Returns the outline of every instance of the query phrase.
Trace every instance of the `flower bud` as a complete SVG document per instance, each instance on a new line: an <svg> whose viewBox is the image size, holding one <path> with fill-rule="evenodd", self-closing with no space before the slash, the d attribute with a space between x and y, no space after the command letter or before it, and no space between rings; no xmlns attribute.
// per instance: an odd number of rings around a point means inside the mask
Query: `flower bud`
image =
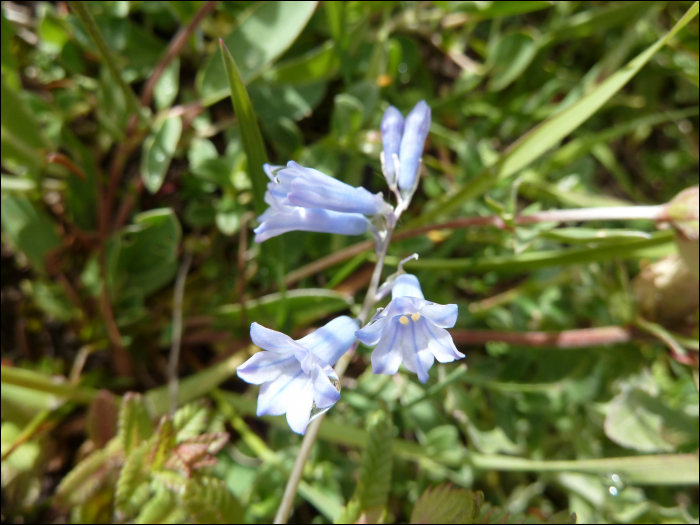
<svg viewBox="0 0 700 525"><path fill-rule="evenodd" d="M390 187L395 187L397 175L395 167L394 155L399 156L401 140L404 127L404 118L398 109L391 105L385 112L381 124L382 143L383 143L384 164L383 166L384 174Z"/></svg>
<svg viewBox="0 0 700 525"><path fill-rule="evenodd" d="M420 101L413 109L406 118L403 136L401 141L399 157L400 161L400 170L398 182L399 188L407 191L412 189L415 183L426 139L429 131L431 119L431 112L430 108L425 101Z"/></svg>

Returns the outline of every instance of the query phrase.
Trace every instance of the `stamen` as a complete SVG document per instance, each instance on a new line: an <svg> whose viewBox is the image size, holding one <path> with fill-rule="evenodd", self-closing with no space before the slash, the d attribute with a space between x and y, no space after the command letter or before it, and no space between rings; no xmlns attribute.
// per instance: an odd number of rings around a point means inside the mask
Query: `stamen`
<svg viewBox="0 0 700 525"><path fill-rule="evenodd" d="M399 321L402 325L406 326L408 325L410 321L409 321L408 317L402 315L399 320Z"/></svg>
<svg viewBox="0 0 700 525"><path fill-rule="evenodd" d="M421 316L419 315L421 314L415 313L411 315L411 318L415 323L416 321L417 323Z"/></svg>

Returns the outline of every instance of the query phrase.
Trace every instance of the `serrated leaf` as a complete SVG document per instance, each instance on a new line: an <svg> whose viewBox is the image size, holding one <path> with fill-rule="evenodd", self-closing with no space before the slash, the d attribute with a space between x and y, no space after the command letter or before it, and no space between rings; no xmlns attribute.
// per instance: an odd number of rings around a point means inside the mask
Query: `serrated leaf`
<svg viewBox="0 0 700 525"><path fill-rule="evenodd" d="M134 522L139 524L158 523L169 523L172 521L167 519L170 514L177 511L176 505L177 503L175 496L168 490L164 486L147 501L140 511Z"/></svg>
<svg viewBox="0 0 700 525"><path fill-rule="evenodd" d="M481 491L474 492L465 489L454 487L450 484L446 483L433 488L428 487L415 504L411 516L410 524L467 524L474 523L479 516L481 507L483 503L483 495Z"/></svg>
<svg viewBox="0 0 700 525"><path fill-rule="evenodd" d="M392 452L394 428L391 416L386 410L380 410L373 413L368 417L367 424L368 437L367 446L363 454L359 479L353 496L341 515L337 518L336 523L356 522L364 512L366 517L372 516L379 519L383 514L377 508L385 508L391 486L392 460Z"/></svg>
<svg viewBox="0 0 700 525"><path fill-rule="evenodd" d="M119 415L118 436L125 453L127 456L144 441L150 438L153 434L153 425L143 402L142 396L136 393L128 392L123 398Z"/></svg>
<svg viewBox="0 0 700 525"><path fill-rule="evenodd" d="M199 524L215 523L230 524L243 522L244 514L243 508L235 497L228 489L224 480L208 477L203 477L190 480L185 490L183 501L192 521Z"/></svg>
<svg viewBox="0 0 700 525"><path fill-rule="evenodd" d="M121 445L118 440L114 439L105 448L94 451L84 459L65 476L57 488L55 497L57 501L67 507L71 507L83 504L101 488L108 476L113 475L121 464Z"/></svg>
<svg viewBox="0 0 700 525"><path fill-rule="evenodd" d="M177 437L178 442L200 435L206 428L208 422L209 410L201 403L194 402L186 405L178 409L173 417L173 424Z"/></svg>
<svg viewBox="0 0 700 525"><path fill-rule="evenodd" d="M164 467L175 446L175 433L172 421L165 416L163 416L160 421L158 428L155 435L152 439L153 444L150 453L149 463L153 469L158 470Z"/></svg>
<svg viewBox="0 0 700 525"><path fill-rule="evenodd" d="M150 447L148 442L143 442L128 455L122 468L116 485L115 500L115 510L126 517L132 516L144 502L144 493L148 498L148 477L145 471L145 462L146 454Z"/></svg>
<svg viewBox="0 0 700 525"><path fill-rule="evenodd" d="M151 193L156 193L163 184L182 131L182 120L180 116L174 116L163 120L157 128L144 140L141 161L141 177L146 188Z"/></svg>

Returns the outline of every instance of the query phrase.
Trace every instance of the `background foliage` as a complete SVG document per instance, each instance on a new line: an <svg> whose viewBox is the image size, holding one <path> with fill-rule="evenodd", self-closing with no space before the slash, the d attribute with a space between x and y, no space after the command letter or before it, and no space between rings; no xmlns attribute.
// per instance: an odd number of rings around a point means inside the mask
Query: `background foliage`
<svg viewBox="0 0 700 525"><path fill-rule="evenodd" d="M645 220L513 226L513 214L552 209L663 204L698 180L698 6L685 2L95 2L2 2L2 510L3 520L269 522L275 514L300 442L281 418L255 418L256 389L235 378L235 368L254 351L246 333L253 320L298 338L337 313L356 313L372 270L371 240L295 232L256 246L249 232L264 207L262 161L284 163L292 159L374 192L386 190L379 164L381 114L390 103L405 111L424 98L432 108L433 119L421 185L390 249L389 266L415 251L421 258L408 264L430 301L460 305L454 341L468 355L464 363L435 366L426 386L412 375L374 376L368 367L370 350L360 346L343 382L342 398L326 419L299 488L293 521L318 523L334 521L491 522L564 520L574 511L581 522L698 522L698 380L697 217L676 235L687 266L677 258L672 230ZM168 358L179 347L180 410L169 419ZM498 215L512 228L438 226L449 219ZM227 71L234 62L241 76L230 103ZM222 62L219 37L234 61Z"/></svg>

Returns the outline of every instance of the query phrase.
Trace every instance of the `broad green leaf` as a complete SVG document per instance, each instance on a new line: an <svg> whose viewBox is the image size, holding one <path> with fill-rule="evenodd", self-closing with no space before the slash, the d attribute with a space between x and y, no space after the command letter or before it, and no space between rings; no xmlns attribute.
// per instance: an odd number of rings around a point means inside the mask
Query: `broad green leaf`
<svg viewBox="0 0 700 525"><path fill-rule="evenodd" d="M410 519L410 524L467 524L474 523L479 516L484 497L481 491L474 492L457 487L453 487L449 484L443 484L433 488L428 487L415 504Z"/></svg>
<svg viewBox="0 0 700 525"><path fill-rule="evenodd" d="M525 32L515 32L507 35L498 41L492 54L489 55L489 60L492 64L491 77L488 88L492 91L500 91L512 83L523 73L533 60L539 48L535 37Z"/></svg>
<svg viewBox="0 0 700 525"><path fill-rule="evenodd" d="M141 167L141 176L145 187L151 193L155 193L159 190L163 183L182 132L182 120L180 116L176 116L164 119L153 133L146 138L143 144Z"/></svg>
<svg viewBox="0 0 700 525"><path fill-rule="evenodd" d="M52 220L43 210L37 207L28 199L20 195L10 194L3 196L0 209L2 229L14 246L25 254L33 266L40 271L44 271L45 257L50 251L59 247L61 243Z"/></svg>
<svg viewBox="0 0 700 525"><path fill-rule="evenodd" d="M464 202L477 198L501 180L508 178L527 166L568 135L594 114L623 87L651 58L660 49L681 29L687 25L698 13L697 1L691 7L667 34L623 67L611 75L591 91L575 102L537 126L524 135L509 147L497 163L484 169L457 193L441 200L433 210L423 214L417 219L411 222L411 226L432 222L439 216L452 212L461 206Z"/></svg>
<svg viewBox="0 0 700 525"><path fill-rule="evenodd" d="M182 233L180 225L174 212L168 208L141 213L134 218L134 224L123 229L108 245L108 275L111 285L116 287L122 294L130 289L136 291L142 296L146 296L160 288L172 279L176 273L178 248Z"/></svg>
<svg viewBox="0 0 700 525"><path fill-rule="evenodd" d="M256 212L261 215L266 207L264 196L268 179L263 170L263 166L268 160L263 139L251 101L236 63L221 39L220 43L224 72L230 88L230 93L234 111L237 117L244 149L248 160L248 169L253 190ZM270 2L264 5L276 4L276 2Z"/></svg>
<svg viewBox="0 0 700 525"><path fill-rule="evenodd" d="M39 125L35 114L30 109L20 91L11 88L6 82L4 74L0 84L0 117L3 166L24 168L39 169L44 157L41 150L50 150L52 147ZM5 163L10 160L9 166Z"/></svg>
<svg viewBox="0 0 700 525"><path fill-rule="evenodd" d="M162 76L155 85L153 93L154 103L157 110L163 110L169 108L176 99L179 89L180 62L179 58L175 57L163 72Z"/></svg>
<svg viewBox="0 0 700 525"><path fill-rule="evenodd" d="M322 100L326 92L327 86L325 82L317 82L301 86L285 85L276 86L265 83L255 83L247 88L256 114L260 120L277 122L282 119L287 118L298 121L311 116L312 112Z"/></svg>
<svg viewBox="0 0 700 525"><path fill-rule="evenodd" d="M266 83L304 85L333 79L338 73L340 65L340 60L335 48L334 42L329 41L313 49L300 57L279 63L264 74L263 77Z"/></svg>
<svg viewBox="0 0 700 525"><path fill-rule="evenodd" d="M698 441L698 419L691 417L682 411L670 409L659 396L653 396L638 387L624 392L614 398L609 407L605 420L605 433L613 441L621 446L644 452L672 452L679 446Z"/></svg>
<svg viewBox="0 0 700 525"><path fill-rule="evenodd" d="M285 300L296 326L306 326L316 320L332 313L347 309L353 302L351 297L343 293L322 289L300 289L288 291L285 295L276 293L245 302L245 317L248 325L254 321L267 326L274 324L281 304ZM215 313L215 323L219 329L239 327L243 317L243 312L240 304L233 304L220 307Z"/></svg>
<svg viewBox="0 0 700 525"><path fill-rule="evenodd" d="M667 231L652 233L648 239L642 239L634 238L621 240L611 245L595 246L546 251L526 252L518 255L477 258L458 258L446 259L424 258L406 264L406 270L415 268L448 271L479 273L491 271L508 272L523 272L545 267L610 260L617 257L626 258L636 258L650 249L671 245L674 233ZM398 259L392 258L387 258L386 264L392 266L398 265Z"/></svg>
<svg viewBox="0 0 700 525"><path fill-rule="evenodd" d="M242 15L239 25L223 40L227 48L233 51L232 61L236 63L240 72L239 76L243 84L248 84L258 76L291 46L308 22L316 7L317 2L313 1L296 2L266 1L254 5ZM229 93L230 85L225 67L214 54L209 60L197 77L204 105L210 105L226 97Z"/></svg>

